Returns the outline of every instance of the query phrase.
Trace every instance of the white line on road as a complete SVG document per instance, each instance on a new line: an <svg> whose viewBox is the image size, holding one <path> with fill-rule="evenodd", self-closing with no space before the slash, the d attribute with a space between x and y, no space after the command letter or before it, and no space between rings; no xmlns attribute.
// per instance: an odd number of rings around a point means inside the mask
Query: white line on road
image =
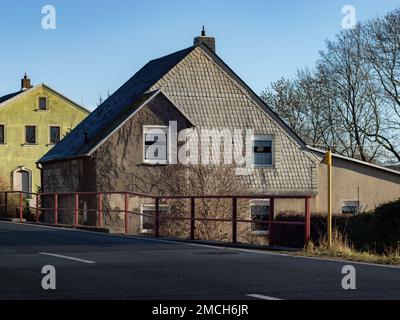
<svg viewBox="0 0 400 320"><path fill-rule="evenodd" d="M94 264L95 262L93 261L81 259L73 257L62 255L50 253L42 252L38 252L38 254L43 255L53 256L55 257L67 259L76 261L90 264Z"/></svg>
<svg viewBox="0 0 400 320"><path fill-rule="evenodd" d="M128 235L101 233L93 231L85 230L63 228L54 226L41 225L29 224L25 223L21 224L17 222L0 221L0 223L18 225L23 225L32 227L52 229L56 229L61 231L86 233L93 234L98 236L111 237L116 237L136 239L146 241L162 242L179 244L189 246L194 246L211 248L224 250L232 250L246 252L250 253L259 254L282 256L298 259L304 259L317 260L329 262L334 262L368 266L375 267L387 268L400 269L400 267L396 265L389 265L373 263L337 259L326 257L315 257L311 256L295 255L286 253L266 251L262 250L253 249L249 249L230 247L222 247L197 243L190 243L179 241L161 239L147 238Z"/></svg>
<svg viewBox="0 0 400 320"><path fill-rule="evenodd" d="M257 294L246 294L246 296L247 296L259 299L266 300L283 300L278 298Z"/></svg>

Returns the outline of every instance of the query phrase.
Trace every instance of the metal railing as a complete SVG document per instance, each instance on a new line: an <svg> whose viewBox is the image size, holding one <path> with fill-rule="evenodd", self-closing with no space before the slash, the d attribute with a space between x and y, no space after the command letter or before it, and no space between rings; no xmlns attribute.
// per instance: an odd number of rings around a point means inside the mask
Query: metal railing
<svg viewBox="0 0 400 320"><path fill-rule="evenodd" d="M103 197L106 195L122 195L124 198L124 205L123 209L107 209L108 212L124 213L124 233L129 235L129 214L144 216L154 220L154 237L160 237L160 225L161 221L173 220L189 221L189 240L195 240L196 221L205 221L225 223L231 223L231 243L238 243L238 223L261 224L268 225L269 235L269 245L274 245L274 230L276 225L295 225L304 226L304 239L306 244L310 239L310 200L311 196L307 195L299 196L232 195L176 196L156 196L133 192L71 192L49 193L30 193L19 191L5 191L0 193L0 206L7 215L10 208L16 207L16 217L20 222L24 222L24 210L32 208L35 212L33 222L39 223L42 212L52 212L54 225L59 225L59 211L73 210L73 226L77 227L82 226L88 226L79 224L79 214L83 209L79 209L79 201L81 197L88 196L95 196L97 200L97 204L96 208L84 209L89 212L96 212L96 227L103 227ZM304 199L304 222L298 221L279 221L274 219L274 205L276 199ZM269 207L270 209L268 221L263 221L238 218L238 199L269 199ZM224 199L231 200L231 214L230 218L220 218L200 217L196 216L196 199ZM160 214L160 201L170 199L185 199L190 200L190 217L185 217ZM129 209L129 196L136 196L154 200L155 214L153 215L135 212ZM73 208L69 207L59 207L59 198L62 196L69 196L73 197ZM53 199L53 207L43 207L41 200L46 197ZM9 199L10 195L17 195L18 203L9 205ZM34 201L34 206L24 203L27 197Z"/></svg>

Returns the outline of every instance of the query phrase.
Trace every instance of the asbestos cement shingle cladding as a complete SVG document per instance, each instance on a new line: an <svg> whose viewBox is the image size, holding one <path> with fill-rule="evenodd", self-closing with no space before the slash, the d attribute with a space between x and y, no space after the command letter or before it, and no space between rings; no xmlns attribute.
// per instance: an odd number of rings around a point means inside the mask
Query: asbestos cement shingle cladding
<svg viewBox="0 0 400 320"><path fill-rule="evenodd" d="M240 129L253 129L256 134L274 135L274 168L257 169L243 178L253 193L296 195L315 194L317 190L317 158L305 148L304 142L292 132L286 124L252 92L250 88L211 50L205 44L199 44L149 62L111 96L62 141L38 162L46 162L88 156L113 128L117 127L128 115L135 111L140 104L141 99L150 93L160 89L170 97L197 127L213 129L235 128ZM85 144L85 132L88 139Z"/></svg>
<svg viewBox="0 0 400 320"><path fill-rule="evenodd" d="M288 194L310 194L316 192L317 184L317 166L315 157L304 150L298 142L290 136L290 132L276 121L277 119L268 114L250 94L215 60L199 46L194 50L175 67L155 84L149 91L160 89L167 93L184 111L195 123L198 127L215 128L252 128L256 134L266 134L273 135L275 147L274 151L275 161L274 169L268 168L254 170L252 174L244 177L248 185L255 191Z"/></svg>

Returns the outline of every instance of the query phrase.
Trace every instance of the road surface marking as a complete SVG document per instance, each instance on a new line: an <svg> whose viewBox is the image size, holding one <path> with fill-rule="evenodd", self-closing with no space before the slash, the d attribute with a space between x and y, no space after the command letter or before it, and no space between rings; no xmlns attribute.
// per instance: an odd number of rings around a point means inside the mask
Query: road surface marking
<svg viewBox="0 0 400 320"><path fill-rule="evenodd" d="M67 259L76 261L90 264L94 264L95 262L93 261L81 259L69 256L62 255L50 253L42 252L38 252L38 254L43 255L53 256L55 257Z"/></svg>
<svg viewBox="0 0 400 320"><path fill-rule="evenodd" d="M4 221L0 221L0 223L29 226L41 228L56 229L62 231L68 231L77 232L88 233L100 236L105 236L128 238L141 240L146 241L150 241L172 243L190 246L194 246L211 248L224 250L232 250L251 253L258 254L273 255L294 258L317 260L330 262L334 262L352 264L369 266L374 267L389 268L400 269L400 267L395 265L389 265L373 263L355 261L349 260L343 260L332 258L317 257L309 256L295 255L286 253L282 253L258 250L256 249L249 249L230 247L222 247L218 246L195 243L189 243L181 241L158 239L140 237L129 235L101 233L95 231L83 230L59 227L54 226L38 225L33 224L29 223L24 223Z"/></svg>
<svg viewBox="0 0 400 320"><path fill-rule="evenodd" d="M246 296L247 296L259 299L266 300L283 300L278 298L257 294L246 294Z"/></svg>

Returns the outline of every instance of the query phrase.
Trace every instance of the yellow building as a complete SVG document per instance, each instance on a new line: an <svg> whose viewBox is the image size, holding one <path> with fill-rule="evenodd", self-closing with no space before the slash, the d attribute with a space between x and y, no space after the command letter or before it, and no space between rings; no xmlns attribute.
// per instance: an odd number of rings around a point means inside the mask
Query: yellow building
<svg viewBox="0 0 400 320"><path fill-rule="evenodd" d="M46 153L62 138L88 115L89 111L44 84L31 86L30 79L25 75L21 82L21 90L17 92L0 97L0 181L7 185L9 189L28 192L37 192L40 185L40 171L36 165L36 161Z"/></svg>

